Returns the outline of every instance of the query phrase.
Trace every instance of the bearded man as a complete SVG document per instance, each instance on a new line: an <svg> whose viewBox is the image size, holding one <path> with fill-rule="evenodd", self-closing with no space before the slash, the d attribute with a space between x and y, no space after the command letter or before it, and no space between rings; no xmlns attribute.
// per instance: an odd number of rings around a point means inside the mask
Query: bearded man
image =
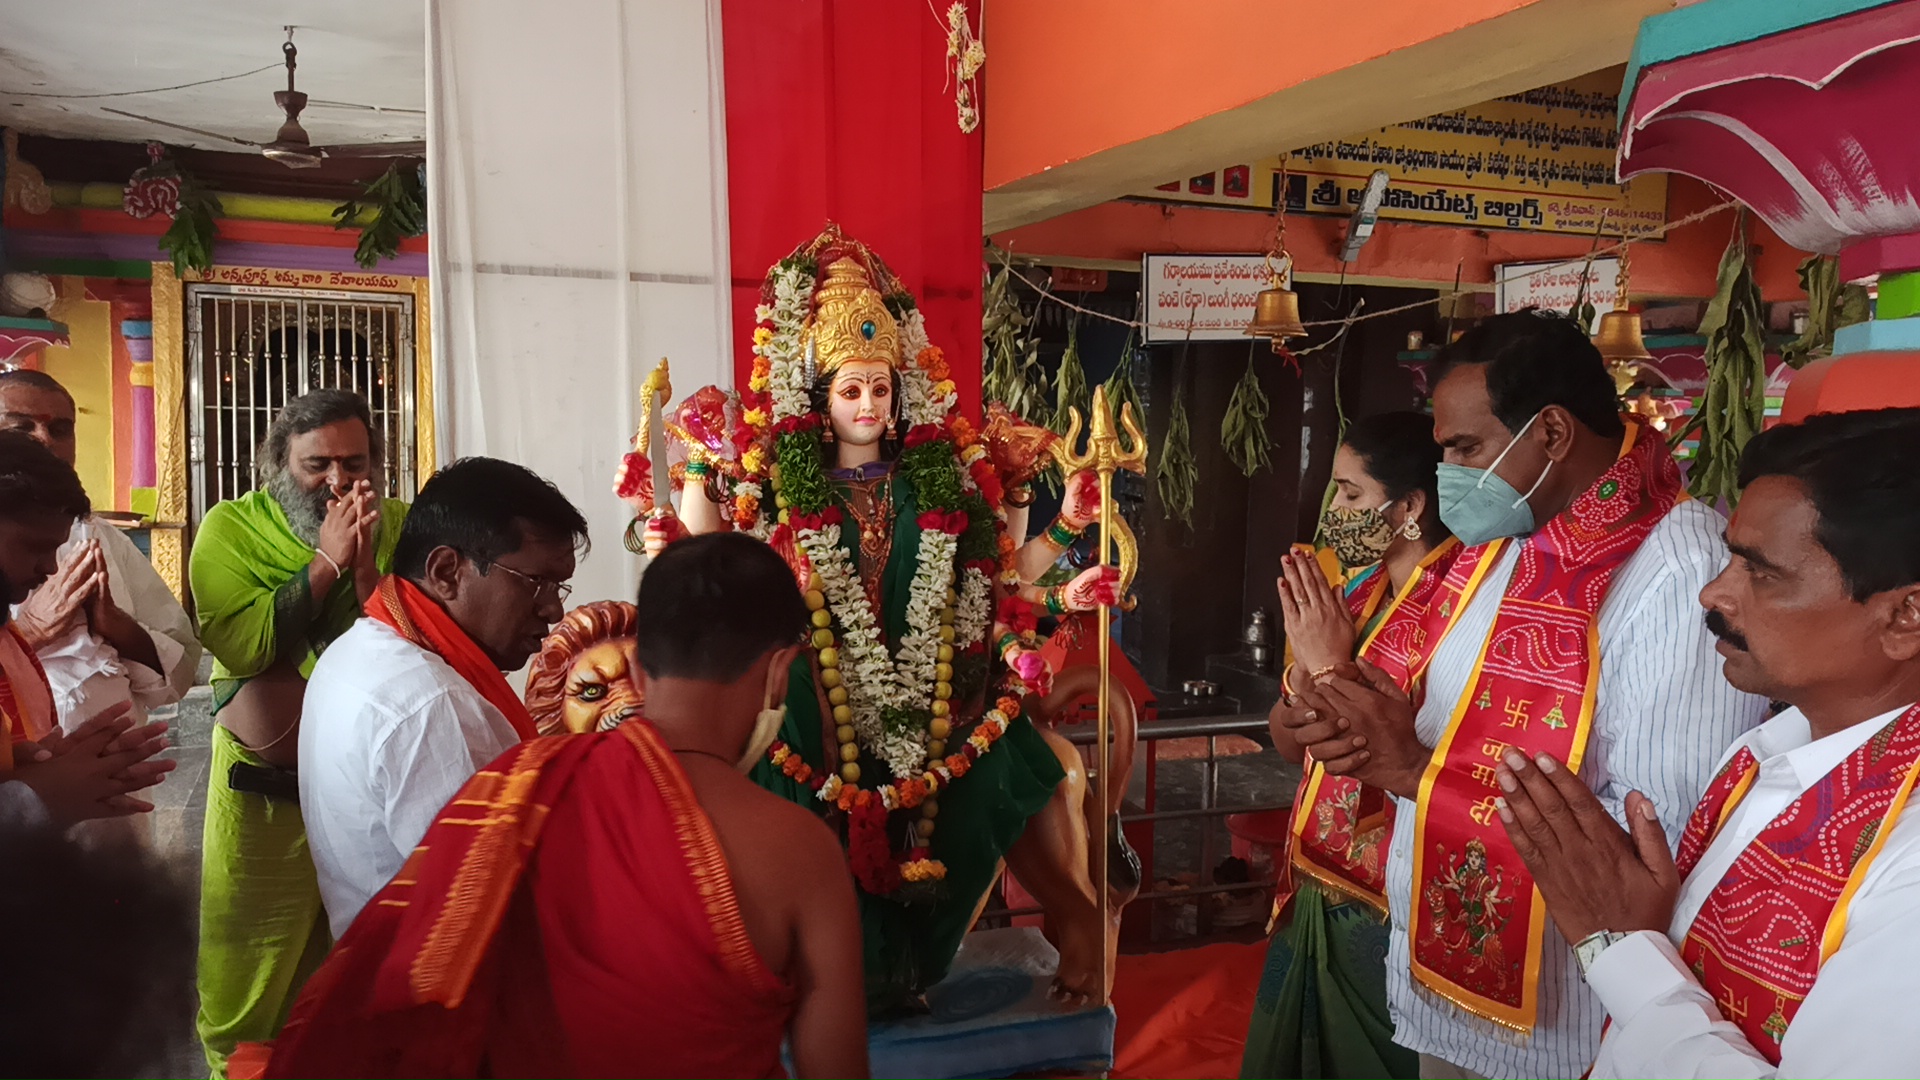
<svg viewBox="0 0 1920 1080"><path fill-rule="evenodd" d="M407 507L378 495L381 450L365 399L346 390L318 390L290 401L275 418L258 456L261 488L210 508L196 533L190 561L190 579L202 641L215 658L213 751L203 841L198 1030L214 1077L224 1076L225 1060L239 1042L271 1038L305 977L317 968L331 944L300 808L296 773L299 723L308 676L322 651L352 625L388 567Z"/></svg>

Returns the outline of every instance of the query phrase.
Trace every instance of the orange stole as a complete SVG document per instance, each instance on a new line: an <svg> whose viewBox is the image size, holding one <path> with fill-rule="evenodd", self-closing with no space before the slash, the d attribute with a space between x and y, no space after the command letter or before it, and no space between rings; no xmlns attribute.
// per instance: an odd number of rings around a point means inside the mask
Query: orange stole
<svg viewBox="0 0 1920 1080"><path fill-rule="evenodd" d="M416 585L391 573L382 578L374 594L368 598L364 608L366 616L384 624L414 644L439 656L501 713L523 740L536 736L535 726L521 698L515 693L500 671L444 610L427 598Z"/></svg>
<svg viewBox="0 0 1920 1080"><path fill-rule="evenodd" d="M1510 746L1528 754L1549 753L1577 773L1590 730L1599 674L1597 615L1614 575L1682 496L1679 473L1664 442L1629 419L1620 457L1573 505L1526 540L1475 669L1421 780L1415 826L1413 881L1412 973L1419 983L1466 1011L1516 1030L1531 1031L1537 1019L1539 962L1547 918L1545 906L1497 818L1495 766Z"/></svg>
<svg viewBox="0 0 1920 1080"><path fill-rule="evenodd" d="M1290 865L1335 892L1359 900L1384 913L1384 854L1393 824L1394 804L1383 792L1349 777L1331 775L1308 755L1291 828ZM1424 687L1420 681L1431 655L1493 562L1499 543L1467 549L1451 538L1428 554L1412 577L1390 603L1378 626L1362 644L1357 655L1383 670L1417 702ZM1384 567L1368 585L1347 598L1356 623L1363 624L1386 591Z"/></svg>
<svg viewBox="0 0 1920 1080"><path fill-rule="evenodd" d="M1701 908L1684 939L1681 954L1728 1021L1739 1027L1753 1047L1778 1067L1782 1040L1824 962L1837 950L1845 934L1847 907L1911 794L1920 762L1920 705L1885 726L1791 804L1739 854ZM1709 786L1683 833L1677 862L1683 875L1690 874L1758 773L1758 762L1744 746Z"/></svg>
<svg viewBox="0 0 1920 1080"><path fill-rule="evenodd" d="M720 848L677 763L650 726L636 719L611 732L535 739L514 747L473 778L443 810L401 872L368 905L303 992L271 1053L267 1076L766 1075L778 1068L778 1044L791 1010L791 991L761 964L745 935ZM716 1010L729 1021L730 1039L689 1039L708 1032Z"/></svg>

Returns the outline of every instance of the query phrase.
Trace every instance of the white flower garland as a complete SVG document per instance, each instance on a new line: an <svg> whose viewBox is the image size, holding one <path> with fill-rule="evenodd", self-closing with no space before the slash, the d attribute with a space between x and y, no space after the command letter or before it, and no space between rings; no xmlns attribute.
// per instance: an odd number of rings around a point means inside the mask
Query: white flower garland
<svg viewBox="0 0 1920 1080"><path fill-rule="evenodd" d="M957 392L936 393L935 384L918 365L918 358L930 345L923 315L916 308L899 321L903 358L900 370L902 389L902 409L909 428L928 424L944 425L950 412L957 404Z"/></svg>
<svg viewBox="0 0 1920 1080"><path fill-rule="evenodd" d="M756 309L756 320L771 323L772 337L763 345L754 350L769 361L769 388L774 422L807 414L811 410L801 339L814 285L813 276L801 267L790 267L777 273L774 282L774 302L772 306L762 305Z"/></svg>
<svg viewBox="0 0 1920 1080"><path fill-rule="evenodd" d="M957 538L937 530L923 530L917 567L909 588L907 618L910 628L901 640L895 657L889 658L873 611L848 552L840 545L841 527L831 523L818 530L800 529L795 538L821 579L831 612L839 624L840 670L856 734L863 746L886 764L895 777L903 778L919 774L927 762L924 730L888 731L882 710L920 711L930 708L937 660L939 615L949 585Z"/></svg>
<svg viewBox="0 0 1920 1080"><path fill-rule="evenodd" d="M969 567L963 572L956 614L954 646L956 653L985 639L991 620L991 578L976 568Z"/></svg>

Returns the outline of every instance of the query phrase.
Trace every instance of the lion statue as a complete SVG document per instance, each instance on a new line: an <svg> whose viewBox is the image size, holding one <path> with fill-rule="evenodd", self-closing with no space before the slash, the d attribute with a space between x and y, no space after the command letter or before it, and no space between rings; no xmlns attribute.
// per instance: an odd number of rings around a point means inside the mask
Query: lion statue
<svg viewBox="0 0 1920 1080"><path fill-rule="evenodd" d="M524 700L540 735L608 730L639 714L644 700L643 679L635 653L636 609L631 603L602 600L576 608L561 621L545 641L530 670Z"/></svg>

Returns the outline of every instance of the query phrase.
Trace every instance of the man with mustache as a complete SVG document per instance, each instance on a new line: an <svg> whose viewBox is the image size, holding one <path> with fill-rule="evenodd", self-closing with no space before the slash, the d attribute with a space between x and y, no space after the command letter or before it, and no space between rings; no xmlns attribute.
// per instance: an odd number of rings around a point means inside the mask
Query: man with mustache
<svg viewBox="0 0 1920 1080"><path fill-rule="evenodd" d="M436 473L419 491L395 549L391 574L381 579L362 620L335 641L312 671L299 741L300 791L318 881L333 937L339 939L372 896L398 871L444 805L479 769L536 731L526 708L502 674L523 668L562 616L577 555L587 544L587 525L581 514L553 485L520 465L476 456L456 462Z"/></svg>
<svg viewBox="0 0 1920 1080"><path fill-rule="evenodd" d="M1533 900L1532 881L1496 816L1496 768L1506 748L1561 754L1601 803L1623 819L1628 792L1654 790L1665 804L1689 805L1705 787L1721 750L1765 716L1766 702L1736 691L1714 676L1713 640L1695 618L1695 596L1726 561L1719 516L1685 497L1677 467L1660 434L1621 414L1605 364L1582 327L1553 313L1523 312L1490 318L1444 350L1434 401L1440 519L1467 545L1424 606L1396 608L1376 633L1403 655L1404 685L1372 665L1314 672L1297 709L1281 718L1329 775L1351 775L1398 797L1385 875L1392 925L1388 948L1388 996L1398 1043L1420 1053L1422 1076L1573 1077L1594 1060L1605 1010L1581 980L1572 950ZM1674 805L1663 824L1677 837L1685 812Z"/></svg>
<svg viewBox="0 0 1920 1080"><path fill-rule="evenodd" d="M216 659L212 682L216 720L203 841L198 1030L214 1077L224 1076L225 1060L239 1042L271 1038L305 977L318 967L330 943L300 808L295 770L302 704L309 676L320 654L352 625L386 571L407 510L405 503L380 498L381 448L365 399L349 391L325 388L294 398L276 415L256 459L261 488L209 508L193 540L189 572L202 641Z"/></svg>
<svg viewBox="0 0 1920 1080"><path fill-rule="evenodd" d="M1503 823L1611 1018L1593 1076L1912 1076L1920 1072L1920 1030L1909 1017L1920 974L1920 818L1908 803L1920 764L1920 514L1920 408L1819 415L1757 435L1746 447L1739 476L1745 492L1726 529L1731 562L1700 596L1730 684L1794 706L1741 738L1727 751L1672 856L1645 794L1628 796L1630 829L1622 829L1555 758L1509 755L1500 769Z"/></svg>

